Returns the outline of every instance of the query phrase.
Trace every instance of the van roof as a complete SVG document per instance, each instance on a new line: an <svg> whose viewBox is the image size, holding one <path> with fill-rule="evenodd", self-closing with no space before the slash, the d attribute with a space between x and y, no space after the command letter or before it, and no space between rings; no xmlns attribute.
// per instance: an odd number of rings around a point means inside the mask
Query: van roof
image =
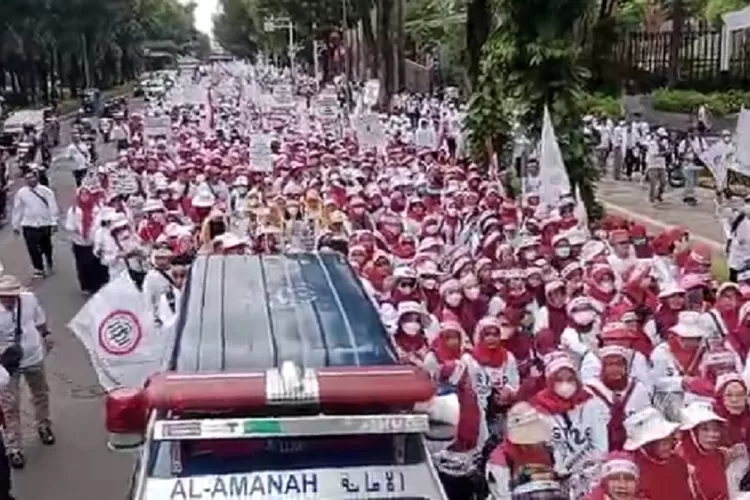
<svg viewBox="0 0 750 500"><path fill-rule="evenodd" d="M191 267L185 289L171 368L179 372L236 372L262 370L279 366L285 361L292 361L303 367L391 365L397 361L384 327L373 304L345 259L338 254L298 253L267 256L199 256Z"/></svg>

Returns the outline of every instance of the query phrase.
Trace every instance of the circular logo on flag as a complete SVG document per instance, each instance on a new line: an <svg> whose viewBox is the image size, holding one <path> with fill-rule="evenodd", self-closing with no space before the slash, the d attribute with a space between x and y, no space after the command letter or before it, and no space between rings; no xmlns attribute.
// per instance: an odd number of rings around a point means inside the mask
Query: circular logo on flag
<svg viewBox="0 0 750 500"><path fill-rule="evenodd" d="M114 310L107 315L100 325L98 332L99 343L102 349L109 354L119 356L130 354L136 349L142 338L142 328L136 315L130 311L124 310Z"/></svg>

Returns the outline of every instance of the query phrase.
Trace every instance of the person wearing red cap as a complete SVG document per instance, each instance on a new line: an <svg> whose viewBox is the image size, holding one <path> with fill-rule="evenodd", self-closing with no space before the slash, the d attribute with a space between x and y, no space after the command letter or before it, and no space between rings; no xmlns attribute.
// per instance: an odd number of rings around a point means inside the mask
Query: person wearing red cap
<svg viewBox="0 0 750 500"><path fill-rule="evenodd" d="M638 259L651 259L654 255L654 250L652 247L651 242L647 234L645 226L638 224L634 224L630 229L629 233L635 254Z"/></svg>

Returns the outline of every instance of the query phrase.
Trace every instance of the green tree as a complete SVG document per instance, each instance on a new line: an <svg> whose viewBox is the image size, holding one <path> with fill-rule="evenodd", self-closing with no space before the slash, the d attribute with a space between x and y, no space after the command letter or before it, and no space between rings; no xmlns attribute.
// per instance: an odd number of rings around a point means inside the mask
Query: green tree
<svg viewBox="0 0 750 500"><path fill-rule="evenodd" d="M263 22L258 3L254 0L219 0L219 12L213 17L213 31L216 42L225 50L234 56L254 60L261 46L263 38Z"/></svg>
<svg viewBox="0 0 750 500"><path fill-rule="evenodd" d="M591 7L590 0L496 0L496 10L502 13L502 21L489 38L483 50L482 70L477 89L471 101L468 119L474 150L481 155L487 153L487 144L491 142L493 151L502 152L510 142L510 118L515 115L519 123L532 139L539 139L544 107L549 107L571 183L579 186L588 210L594 208L594 184L596 172L591 163L590 150L580 125L582 116L581 99L588 71L580 65L581 48L576 27Z"/></svg>
<svg viewBox="0 0 750 500"><path fill-rule="evenodd" d="M146 40L170 41L181 51L194 47L199 36L193 25L194 4L183 5L179 0L3 0L0 4L0 93L10 93L11 104L26 104L62 98L62 86L74 95L87 85L106 88L136 77L142 67Z"/></svg>

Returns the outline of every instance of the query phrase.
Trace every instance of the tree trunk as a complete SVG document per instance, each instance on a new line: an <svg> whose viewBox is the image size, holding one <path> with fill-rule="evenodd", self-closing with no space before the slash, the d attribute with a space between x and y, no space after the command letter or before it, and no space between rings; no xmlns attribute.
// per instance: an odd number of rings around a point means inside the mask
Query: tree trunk
<svg viewBox="0 0 750 500"><path fill-rule="evenodd" d="M394 69L393 46L391 34L391 21L393 6L393 0L378 0L378 42L379 46L381 71L379 71L380 85L379 105L384 112L389 109L391 99L394 93Z"/></svg>
<svg viewBox="0 0 750 500"><path fill-rule="evenodd" d="M379 50L372 23L371 12L367 12L362 18L362 30L364 38L364 49L366 56L366 65L369 78L377 78L380 64Z"/></svg>
<svg viewBox="0 0 750 500"><path fill-rule="evenodd" d="M481 63L482 49L489 35L492 24L492 12L490 0L470 0L467 7L466 22L466 44L468 55L468 73L472 87L476 85L481 71Z"/></svg>

